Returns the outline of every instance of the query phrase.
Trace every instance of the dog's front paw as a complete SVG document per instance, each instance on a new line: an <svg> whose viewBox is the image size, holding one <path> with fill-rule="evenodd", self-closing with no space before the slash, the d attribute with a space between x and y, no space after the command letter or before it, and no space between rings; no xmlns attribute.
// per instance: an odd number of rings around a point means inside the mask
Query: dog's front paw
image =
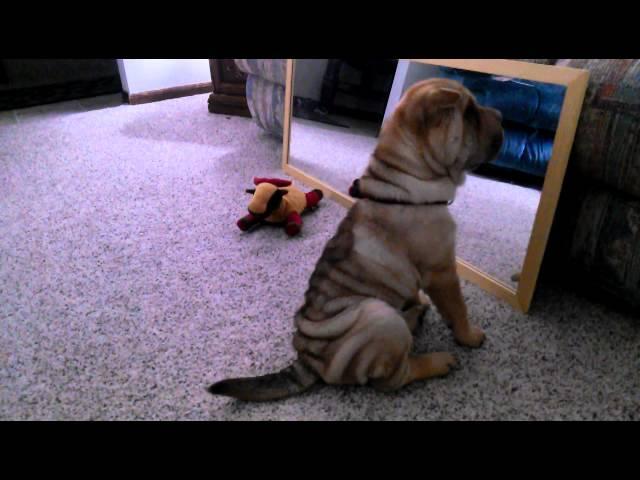
<svg viewBox="0 0 640 480"><path fill-rule="evenodd" d="M469 328L461 332L454 332L454 337L457 342L462 345L468 347L475 348L480 347L483 343L486 337L485 333L479 327L471 326Z"/></svg>

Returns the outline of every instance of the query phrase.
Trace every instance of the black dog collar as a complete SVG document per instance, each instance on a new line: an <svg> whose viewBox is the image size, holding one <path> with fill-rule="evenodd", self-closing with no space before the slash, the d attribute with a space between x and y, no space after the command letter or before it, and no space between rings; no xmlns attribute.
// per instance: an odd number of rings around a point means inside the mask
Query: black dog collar
<svg viewBox="0 0 640 480"><path fill-rule="evenodd" d="M393 204L406 205L451 205L453 202L453 200L448 200L430 202L418 203L378 198L371 196L364 195L360 190L359 184L360 180L356 179L352 184L349 190L349 195L354 198L367 199L381 203Z"/></svg>

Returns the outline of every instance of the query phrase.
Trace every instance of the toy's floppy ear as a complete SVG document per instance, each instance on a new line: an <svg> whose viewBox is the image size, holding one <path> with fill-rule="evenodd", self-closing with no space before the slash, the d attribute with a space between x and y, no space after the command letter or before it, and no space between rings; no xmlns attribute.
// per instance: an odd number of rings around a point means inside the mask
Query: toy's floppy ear
<svg viewBox="0 0 640 480"><path fill-rule="evenodd" d="M269 201L269 204L279 206L280 203L282 199L288 192L287 190L277 189L272 195Z"/></svg>
<svg viewBox="0 0 640 480"><path fill-rule="evenodd" d="M245 192L250 194L254 194L256 191L256 189L246 189Z"/></svg>
<svg viewBox="0 0 640 480"><path fill-rule="evenodd" d="M280 207L283 198L288 192L287 190L277 189L272 195L267 203L267 207L266 212L272 213Z"/></svg>

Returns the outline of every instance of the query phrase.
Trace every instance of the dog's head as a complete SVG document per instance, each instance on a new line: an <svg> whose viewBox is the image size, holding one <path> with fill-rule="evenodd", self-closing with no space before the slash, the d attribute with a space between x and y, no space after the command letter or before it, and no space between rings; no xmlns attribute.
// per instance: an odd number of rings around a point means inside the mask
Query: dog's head
<svg viewBox="0 0 640 480"><path fill-rule="evenodd" d="M471 92L458 82L447 79L431 79L417 83L407 90L401 99L393 115L385 126L381 138L389 141L380 143L393 144L397 154L399 152L407 163L404 167L419 178L429 178L449 176L455 184L460 184L464 178L464 171L473 169L494 159L499 152L503 141L502 117L499 111L479 105Z"/></svg>

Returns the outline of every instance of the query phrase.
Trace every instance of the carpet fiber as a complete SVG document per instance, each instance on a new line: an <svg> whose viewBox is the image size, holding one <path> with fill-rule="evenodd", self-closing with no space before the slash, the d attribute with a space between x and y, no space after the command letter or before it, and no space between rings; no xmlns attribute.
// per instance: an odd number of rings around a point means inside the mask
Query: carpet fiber
<svg viewBox="0 0 640 480"><path fill-rule="evenodd" d="M302 235L291 240L279 228L265 228L242 234L234 223L245 211L253 175L280 176L281 142L262 133L249 119L209 114L206 94L144 105L40 110L4 115L0 128L0 419L240 419L335 420L358 419L639 419L640 326L637 321L566 293L540 288L529 316L518 313L469 283L462 285L472 319L484 327L489 338L481 349L472 351L456 346L435 311L430 313L415 343L417 351L450 350L460 358L460 368L445 378L414 384L394 394L383 394L366 387L318 387L299 397L266 404L248 404L208 395L205 386L227 376L263 374L286 366L292 359L292 315L303 300L308 276L345 210L328 200L306 217Z"/></svg>

